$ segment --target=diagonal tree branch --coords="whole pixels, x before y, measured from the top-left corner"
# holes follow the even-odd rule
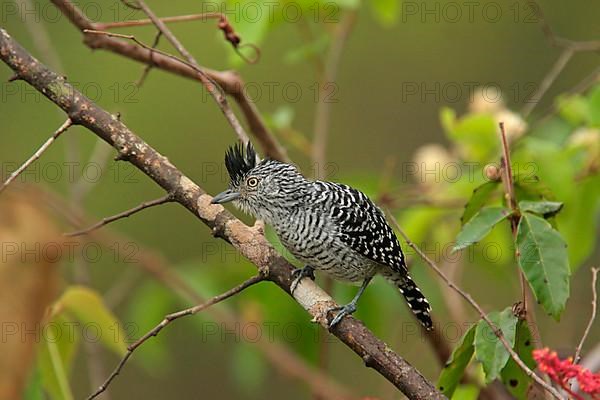
[[[67,113],[73,123],[83,125],[115,148],[122,158],[138,168],[174,197],[177,201],[212,229],[214,235],[222,238],[230,243],[272,281],[289,294],[293,266],[277,253],[259,230],[247,226],[219,205],[210,205],[212,197],[187,177],[163,156],[130,130],[116,117],[102,109],[74,88],[61,76],[53,72],[34,58],[11,37],[5,30],[0,28],[0,57],[20,78],[26,81]],[[346,317],[330,332],[363,359],[364,363],[377,371],[412,400],[437,400],[446,398],[435,387],[412,366],[373,334],[363,323],[352,317]],[[314,321],[324,327],[328,325],[327,312],[335,303],[332,298],[311,281],[302,280],[292,297],[312,315]]]

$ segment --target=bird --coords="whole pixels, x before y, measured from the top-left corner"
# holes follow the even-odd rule
[[[383,213],[363,192],[344,184],[305,178],[294,165],[268,158],[260,161],[252,145],[249,141],[246,146],[240,142],[227,149],[225,156],[225,164],[230,180],[228,188],[214,197],[211,201],[215,205],[231,202],[239,209],[271,226],[286,249],[306,266],[293,270],[290,291],[292,295],[303,278],[315,279],[314,270],[325,273],[337,280],[361,285],[357,293],[350,303],[327,310],[327,315],[337,312],[328,324],[330,330],[338,324],[344,316],[355,313],[359,299],[375,275],[379,274],[396,287],[404,297],[410,309],[426,330],[432,330],[431,309],[429,302],[410,276],[400,244],[393,230],[387,222]]]

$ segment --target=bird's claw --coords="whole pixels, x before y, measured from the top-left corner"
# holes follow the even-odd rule
[[[333,307],[327,311],[327,316],[330,312],[339,311],[335,317],[331,321],[328,326],[329,331],[336,326],[340,322],[344,316],[353,314],[356,310],[356,304],[352,303],[348,304],[343,306]]]
[[[306,277],[310,278],[311,280],[315,280],[314,270],[315,269],[309,266],[305,266],[305,267],[293,270],[291,274],[292,278],[294,278],[290,286],[290,293],[293,294],[301,280]]]

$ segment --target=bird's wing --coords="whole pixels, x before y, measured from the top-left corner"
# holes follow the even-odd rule
[[[331,216],[340,228],[341,240],[358,253],[376,262],[390,267],[394,271],[403,273],[407,272],[404,256],[397,238],[387,222],[383,213],[365,194],[346,185],[331,183],[334,196],[332,200]]]

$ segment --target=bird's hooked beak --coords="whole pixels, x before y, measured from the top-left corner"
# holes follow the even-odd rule
[[[228,189],[218,194],[212,199],[211,204],[220,204],[228,202],[236,199],[239,198],[240,194],[230,189]]]

